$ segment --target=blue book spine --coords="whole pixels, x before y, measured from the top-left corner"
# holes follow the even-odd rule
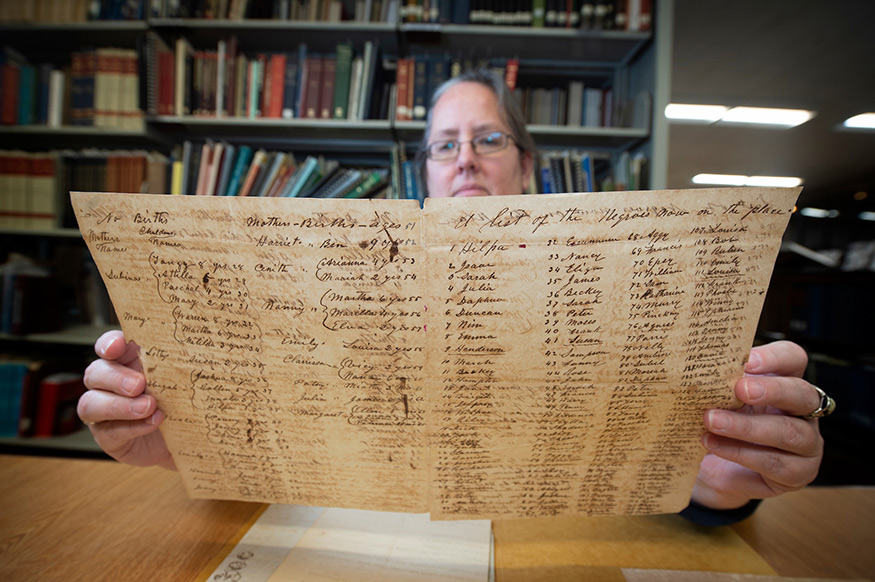
[[[251,161],[254,154],[252,147],[243,145],[238,152],[231,175],[226,193],[227,196],[236,196],[242,184],[242,181],[246,175],[246,171]]]
[[[308,48],[305,43],[301,43],[298,47],[298,51],[296,77],[296,89],[294,93],[294,117],[301,118],[302,116],[301,108],[302,96],[306,89],[305,84],[302,79],[302,75],[305,67],[306,59],[308,55]]]
[[[20,84],[19,101],[18,124],[23,125],[33,124],[34,120],[35,85],[36,83],[35,70],[33,66],[28,64],[23,64],[20,69]]]

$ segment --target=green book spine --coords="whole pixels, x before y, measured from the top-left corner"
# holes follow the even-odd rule
[[[376,170],[366,177],[367,178],[354,188],[342,196],[345,198],[361,198],[367,194],[373,188],[382,181],[386,174],[384,170]]]
[[[353,56],[353,46],[349,43],[342,43],[337,45],[336,52],[337,55],[336,64],[334,94],[334,106],[333,117],[336,119],[346,119],[348,115],[348,107],[351,72]]]
[[[546,4],[545,0],[532,0],[532,27],[536,27],[541,28],[545,26],[545,18]]]

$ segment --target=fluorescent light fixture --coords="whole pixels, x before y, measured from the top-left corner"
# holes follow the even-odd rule
[[[856,115],[847,119],[843,123],[844,126],[850,128],[856,128],[875,129],[875,113],[871,112]]]
[[[776,125],[789,128],[802,124],[814,117],[816,112],[805,110],[750,107],[735,107],[730,109],[722,116],[720,121],[730,123]]]
[[[692,178],[692,182],[696,184],[702,184],[732,186],[751,186],[774,187],[794,187],[802,184],[802,179],[795,177],[757,176],[714,174],[698,174]]]
[[[718,105],[673,104],[668,104],[665,109],[665,115],[667,119],[693,122],[712,123],[720,119],[728,109],[727,107]]]
[[[698,174],[692,178],[692,182],[697,184],[725,185],[730,186],[743,186],[748,176],[738,175],[712,174]]]
[[[859,212],[858,217],[859,219],[864,220],[871,221],[875,221],[875,212],[869,211]]]
[[[802,181],[799,177],[794,177],[757,176],[749,176],[745,183],[746,186],[780,187],[795,187],[801,185]]]
[[[665,118],[675,121],[708,124],[716,123],[739,124],[750,124],[788,128],[803,124],[815,116],[816,112],[807,110],[754,107],[731,107],[719,105],[680,104],[672,103],[665,107]],[[875,114],[862,114],[870,115],[875,119]],[[864,127],[873,127],[873,125],[861,126]],[[874,119],[868,123],[875,123]]]
[[[799,210],[799,214],[803,216],[815,218],[836,218],[840,213],[836,210],[828,210],[819,208],[809,207],[804,207]]]

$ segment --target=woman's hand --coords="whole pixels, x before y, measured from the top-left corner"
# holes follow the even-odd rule
[[[95,344],[95,351],[100,358],[89,365],[85,372],[84,381],[88,390],[79,400],[77,410],[79,417],[90,429],[98,445],[108,454],[117,460],[131,465],[142,466],[158,465],[170,469],[175,469],[174,461],[158,428],[164,417],[154,397],[144,393],[146,384],[138,356],[139,346],[133,343],[127,343],[121,331],[111,331],[102,335]]]
[[[801,347],[791,342],[781,341],[752,349],[743,377],[735,384],[735,394],[743,404],[739,410],[731,411],[714,409],[705,412],[705,432],[702,441],[708,452],[701,465],[692,496],[694,502],[715,509],[728,509],[740,507],[753,499],[763,499],[803,488],[816,477],[823,455],[823,440],[818,429],[818,420],[801,418],[819,408],[821,397],[811,384],[801,378],[807,365],[807,355]]]

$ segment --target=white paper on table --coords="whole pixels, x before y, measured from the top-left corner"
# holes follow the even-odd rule
[[[211,582],[227,581],[244,582],[266,582],[284,559],[322,512],[323,508],[274,504],[267,508],[220,565],[208,578]]]
[[[491,525],[490,520],[429,521],[429,514],[409,514],[347,509],[326,509],[277,569],[270,581],[294,582],[298,581],[319,582],[355,580],[359,582],[464,582],[487,581],[490,575]]]
[[[485,582],[492,579],[491,521],[485,520],[430,521],[428,514],[412,514],[274,504],[268,507],[209,578],[210,582],[325,581],[334,580],[428,582]]]

